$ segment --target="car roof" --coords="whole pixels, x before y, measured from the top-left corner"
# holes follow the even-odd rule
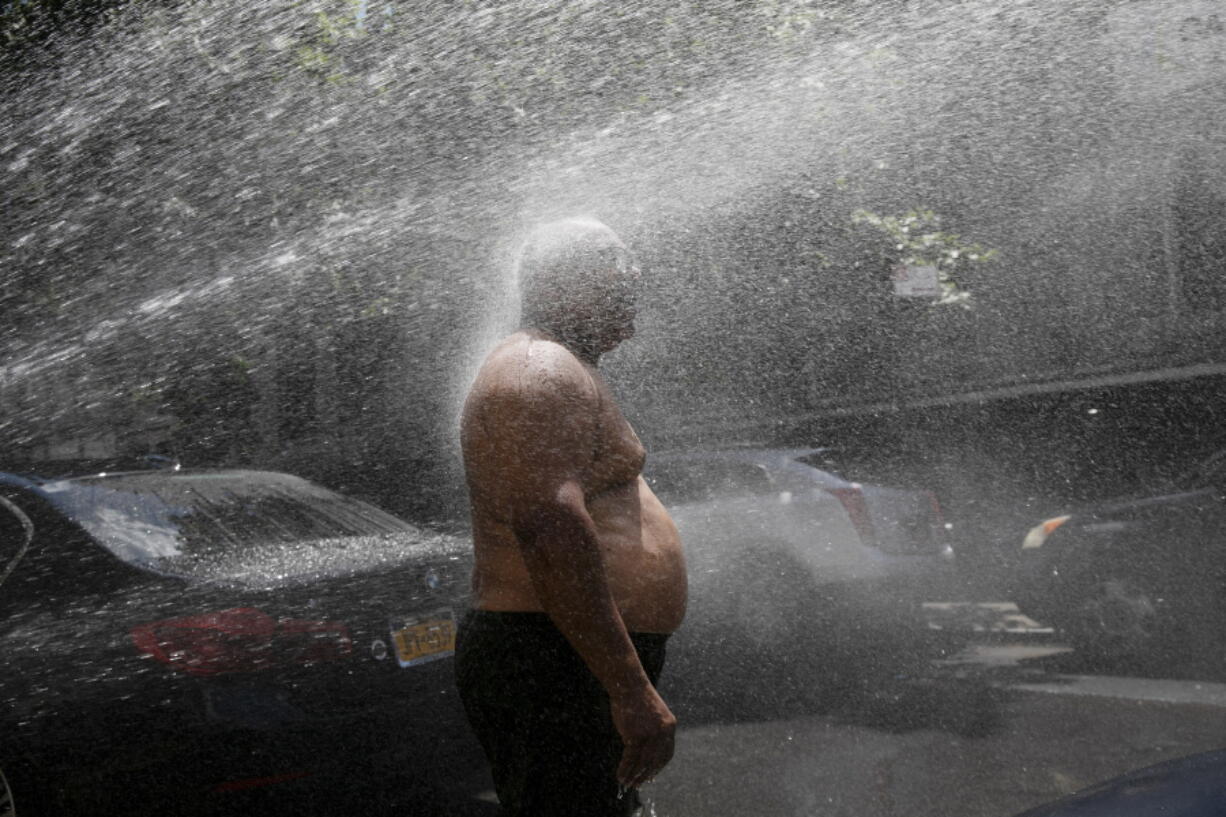
[[[37,484],[56,480],[110,474],[167,471],[176,471],[181,468],[177,460],[159,455],[144,455],[146,456],[96,459],[30,460],[0,460],[0,475],[8,475]]]
[[[649,460],[681,461],[711,459],[730,459],[754,462],[780,462],[799,459],[801,457],[831,449],[818,447],[798,448],[740,448],[731,447],[711,449],[683,449],[652,452],[649,456]]]
[[[103,478],[108,479],[144,475],[159,475],[174,477],[208,474],[217,476],[232,475],[236,477],[248,477],[258,474],[276,474],[279,478],[302,479],[290,474],[252,469],[230,468],[196,468],[188,469],[172,468],[123,468],[108,470],[104,467],[92,467],[82,468],[13,466],[9,464],[0,464],[0,484],[36,489],[53,482]]]

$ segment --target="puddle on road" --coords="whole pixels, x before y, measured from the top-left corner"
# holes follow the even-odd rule
[[[1022,662],[1035,660],[1074,652],[1072,648],[1055,644],[974,644],[952,657],[933,662],[940,666],[975,665],[989,667],[1004,667],[1019,666]]]
[[[922,605],[928,627],[937,630],[949,630],[981,633],[996,632],[1000,633],[1041,635],[1054,633],[1054,629],[1045,626],[1023,614],[1013,602],[927,602]]]

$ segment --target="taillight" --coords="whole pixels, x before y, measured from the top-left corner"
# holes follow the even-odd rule
[[[137,648],[175,670],[198,676],[259,671],[275,667],[312,664],[346,657],[352,653],[352,639],[344,624],[321,621],[275,619],[263,611],[251,608],[237,608],[174,619],[167,619],[137,626],[130,631]]]
[[[924,491],[929,500],[933,515],[933,524],[934,530],[942,532],[946,531],[943,511],[936,493],[932,491]]]
[[[848,514],[853,525],[860,537],[863,544],[870,547],[876,545],[876,535],[860,483],[851,483],[848,487],[827,489],[832,494],[839,500]]]

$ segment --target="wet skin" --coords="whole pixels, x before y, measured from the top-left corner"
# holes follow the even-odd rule
[[[675,719],[645,676],[627,632],[670,633],[681,624],[686,604],[686,573],[681,543],[673,522],[640,475],[646,453],[592,362],[550,333],[527,329],[509,337],[486,359],[469,394],[462,420],[462,441],[472,509],[475,551],[474,588],[476,607],[489,611],[545,611],[573,645],[609,693],[613,720],[626,746],[618,776],[623,785],[636,786],[652,777],[671,759]],[[610,348],[633,331],[613,326],[598,352]]]

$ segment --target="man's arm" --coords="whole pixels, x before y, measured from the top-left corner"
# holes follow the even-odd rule
[[[634,788],[653,778],[672,758],[676,720],[647,677],[625,627],[608,585],[594,527],[584,505],[582,487],[575,481],[562,483],[549,500],[541,501],[516,520],[515,527],[537,596],[547,613],[577,651],[609,694],[613,721],[626,746],[617,776],[622,784]]]
[[[626,747],[617,774],[621,784],[634,787],[650,779],[671,760],[676,721],[645,674],[609,587],[595,526],[586,508],[582,479],[590,468],[599,405],[593,385],[582,367],[568,355],[554,354],[545,353],[540,359],[527,361],[515,388],[499,395],[488,419],[495,450],[492,459],[499,464],[495,503],[510,520],[540,604],[610,695],[612,719]]]

